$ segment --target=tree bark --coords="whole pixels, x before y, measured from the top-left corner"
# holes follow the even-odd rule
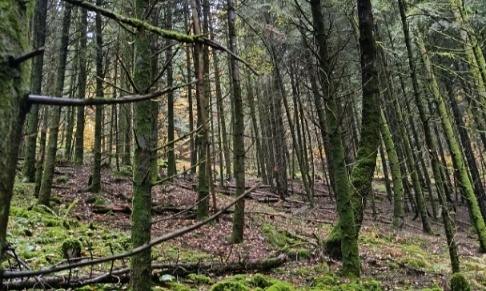
[[[12,61],[12,57],[17,57],[28,51],[29,16],[27,12],[26,2],[4,0],[0,2],[0,15],[2,15],[2,24],[0,27],[0,34],[2,38],[0,45],[0,105],[0,135],[3,139],[0,143],[0,185],[0,258],[4,258],[5,247],[7,243],[6,239],[7,233],[7,227],[15,177],[20,138],[22,134],[22,130],[26,115],[29,109],[25,100],[27,95],[28,87],[27,83],[29,74],[28,65],[21,62]],[[2,277],[3,269],[0,264],[0,289],[4,289],[4,281]]]

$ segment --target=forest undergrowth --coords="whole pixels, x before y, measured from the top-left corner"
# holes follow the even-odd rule
[[[329,195],[328,186],[322,181],[316,181],[316,207],[312,208],[306,203],[303,186],[297,178],[289,183],[292,196],[281,202],[265,184],[253,191],[246,201],[245,241],[237,246],[228,243],[232,225],[231,209],[215,221],[196,230],[156,246],[152,249],[154,290],[437,290],[449,290],[448,282],[451,274],[448,253],[440,218],[433,222],[435,235],[422,234],[420,219],[413,220],[413,213],[408,212],[403,230],[393,229],[391,223],[392,206],[387,198],[382,181],[374,181],[375,199],[369,202],[359,240],[360,256],[363,276],[359,282],[350,282],[340,276],[341,262],[327,258],[321,246],[336,219],[335,200]],[[86,166],[58,166],[54,182],[52,207],[35,206],[35,199],[32,194],[34,185],[16,181],[8,232],[10,247],[17,258],[11,257],[3,263],[6,271],[35,270],[104,257],[131,250],[130,233],[130,219],[132,184],[129,168],[116,173],[109,169],[103,169],[101,194],[82,191],[87,187],[90,171]],[[25,289],[68,289],[66,284],[71,282],[74,290],[127,290],[129,286],[129,258],[35,277]],[[180,177],[153,188],[153,212],[152,237],[157,237],[194,224],[196,193],[193,189],[193,181]],[[456,238],[464,274],[474,290],[486,290],[486,256],[479,253],[476,239],[470,224],[466,205],[458,205],[455,220],[457,231]],[[216,185],[218,209],[231,202],[234,185],[229,181],[224,185]],[[11,289],[20,288],[23,280],[4,280]],[[79,255],[73,256],[65,248],[79,242]],[[247,188],[255,185],[258,179],[248,179]]]

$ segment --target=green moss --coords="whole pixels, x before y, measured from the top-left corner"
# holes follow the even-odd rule
[[[265,289],[267,291],[289,291],[293,290],[293,287],[287,283],[282,282],[278,282]]]
[[[196,284],[203,284],[208,285],[212,284],[212,279],[204,275],[200,274],[189,274],[188,277],[191,280]]]
[[[462,273],[454,273],[451,277],[449,281],[450,286],[452,291],[467,291],[471,290],[471,288],[468,282]]]
[[[271,245],[282,248],[286,246],[287,242],[287,237],[284,233],[280,231],[274,226],[270,224],[265,224],[262,226],[262,230],[264,235]]]
[[[323,276],[316,279],[315,280],[314,286],[313,290],[321,290],[344,291],[382,291],[381,283],[375,280],[365,281],[356,281],[343,283],[340,278],[333,274],[327,274]]]
[[[421,257],[417,257],[411,258],[412,257],[408,257],[400,260],[401,262],[402,263],[411,267],[419,269],[425,269],[430,268],[430,266],[428,262],[426,261]]]
[[[316,278],[314,284],[315,287],[323,288],[331,286],[334,286],[338,284],[338,281],[334,274],[326,274],[326,275]]]
[[[176,282],[171,282],[167,284],[170,288],[170,290],[177,291],[191,291],[191,288],[188,286],[187,285]]]
[[[211,289],[213,291],[234,291],[255,290],[259,290],[282,291],[290,291],[295,289],[292,284],[265,276],[261,274],[257,274],[253,275],[235,275],[213,285]]]
[[[239,282],[231,281],[225,281],[214,284],[211,288],[211,291],[247,291],[252,290],[248,287],[246,287],[243,283]]]

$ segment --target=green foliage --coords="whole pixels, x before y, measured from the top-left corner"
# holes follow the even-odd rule
[[[451,277],[449,281],[450,285],[452,291],[467,291],[471,290],[471,287],[466,279],[462,273],[454,273]]]

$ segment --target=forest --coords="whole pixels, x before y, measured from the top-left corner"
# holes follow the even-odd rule
[[[0,290],[266,290],[271,291],[304,290],[486,290],[486,2],[479,0],[63,0],[0,0],[0,223]]]

